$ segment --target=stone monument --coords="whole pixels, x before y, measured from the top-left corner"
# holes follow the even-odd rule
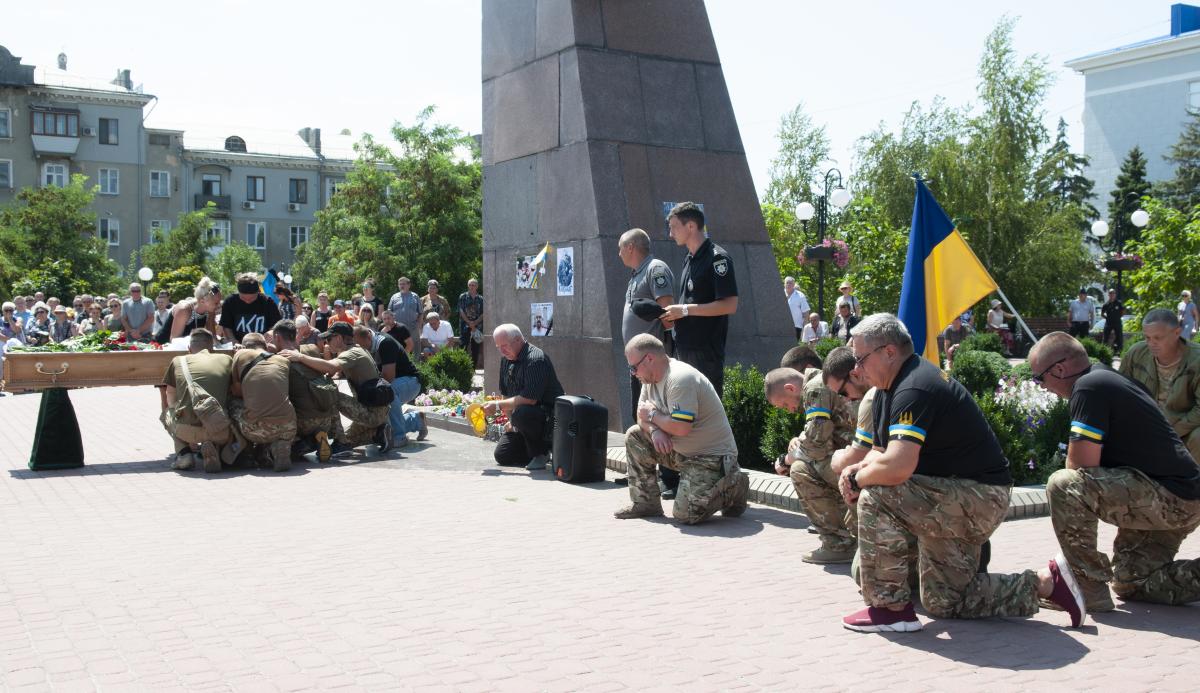
[[[686,252],[669,238],[664,217],[670,203],[688,200],[704,205],[710,237],[732,255],[739,289],[739,309],[731,318],[726,361],[772,368],[786,349],[795,344],[793,327],[746,159],[703,1],[699,0],[486,0],[482,1],[483,157],[483,292],[487,297],[488,326],[512,321],[549,355],[568,394],[589,395],[609,408],[609,430],[621,430],[632,420],[628,374],[621,335],[624,293],[629,273],[618,258],[617,239],[628,228],[643,227],[653,239],[653,252],[678,272]],[[548,242],[551,247],[536,289],[518,288],[519,259],[537,255]],[[486,357],[485,389],[498,390],[498,354],[493,349]],[[560,287],[556,270],[560,257],[571,254],[571,282]],[[553,328],[548,336],[530,336],[535,311]]]

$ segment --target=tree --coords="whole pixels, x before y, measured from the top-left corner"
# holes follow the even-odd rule
[[[0,209],[0,251],[2,287],[8,289],[21,279],[55,282],[63,300],[80,293],[105,293],[118,286],[119,265],[107,257],[107,245],[96,237],[96,215],[88,210],[97,189],[86,187],[86,176],[75,174],[65,187],[48,186],[24,188],[17,195],[16,202]]]
[[[241,241],[235,241],[222,248],[208,264],[209,276],[223,287],[226,296],[234,292],[228,288],[236,286],[235,278],[237,274],[244,272],[251,272],[260,273],[263,269],[263,261],[258,252]]]
[[[824,125],[815,126],[810,116],[805,113],[801,102],[790,112],[782,117],[777,138],[780,144],[778,154],[772,161],[770,171],[771,179],[766,192],[766,202],[786,210],[793,210],[798,203],[812,198],[810,186],[818,175],[820,163],[829,158],[830,144]]]
[[[359,157],[346,181],[324,210],[318,212],[311,239],[299,248],[293,274],[304,286],[348,296],[364,278],[375,277],[387,284],[402,275],[410,276],[418,287],[434,277],[452,294],[471,277],[480,275],[482,263],[481,202],[481,170],[475,141],[454,127],[432,123],[433,107],[424,109],[412,127],[398,123],[392,128],[395,150],[365,135],[356,147]]]
[[[140,255],[140,266],[148,266],[158,275],[171,270],[176,270],[186,267],[207,268],[211,257],[210,250],[219,242],[208,233],[211,213],[215,208],[210,201],[208,208],[180,215],[174,228],[168,232],[157,229],[153,231],[152,244],[141,248]]]
[[[1115,249],[1119,232],[1123,241],[1136,241],[1142,231],[1129,222],[1130,215],[1142,206],[1141,198],[1151,193],[1151,184],[1146,178],[1146,168],[1147,162],[1139,147],[1135,146],[1130,151],[1121,166],[1119,174],[1114,183],[1114,188],[1110,194],[1111,200],[1108,207],[1109,222],[1112,226],[1112,232],[1101,241],[1110,249]]]
[[[890,225],[870,194],[856,196],[846,211],[846,217],[841,227],[851,251],[851,263],[847,278],[855,288],[855,294],[866,312],[897,312],[902,284],[909,238],[909,228]]]
[[[1162,197],[1178,210],[1188,215],[1200,201],[1200,110],[1188,109],[1189,119],[1177,142],[1171,148],[1169,154],[1164,156],[1164,160],[1175,165],[1175,173],[1173,178],[1162,185]]]
[[[1089,165],[1089,157],[1071,152],[1067,138],[1067,123],[1061,116],[1058,122],[1055,141],[1046,152],[1036,174],[1036,197],[1050,203],[1051,208],[1058,210],[1075,204],[1089,220],[1099,217],[1099,213],[1090,202],[1094,195],[1094,182],[1083,175],[1083,170]]]
[[[1144,209],[1150,214],[1150,222],[1142,231],[1140,238],[1127,244],[1125,248],[1126,253],[1140,255],[1145,262],[1140,269],[1125,273],[1125,281],[1137,296],[1127,301],[1135,314],[1143,315],[1150,309],[1162,307],[1174,310],[1176,298],[1183,289],[1193,290],[1200,285],[1200,217],[1193,213],[1189,215],[1161,201],[1152,198],[1145,201]]]

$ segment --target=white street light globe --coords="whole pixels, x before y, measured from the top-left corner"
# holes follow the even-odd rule
[[[849,191],[843,187],[838,187],[832,191],[830,198],[830,202],[835,206],[839,208],[843,208],[848,205],[851,199],[851,195]]]
[[[144,282],[148,282],[153,279],[154,273],[149,267],[141,267],[138,272],[138,278]]]
[[[284,284],[285,283],[290,285],[292,283],[293,279],[292,275],[286,273],[283,277]]]
[[[1138,209],[1132,213],[1130,218],[1132,223],[1137,227],[1141,228],[1146,226],[1149,221],[1149,213],[1142,209]]]
[[[1109,231],[1109,227],[1106,221],[1102,220],[1096,220],[1091,227],[1092,234],[1098,238],[1102,238],[1107,235]]]
[[[810,203],[806,201],[800,203],[796,206],[795,211],[797,218],[802,221],[810,221],[815,215],[815,207]]]

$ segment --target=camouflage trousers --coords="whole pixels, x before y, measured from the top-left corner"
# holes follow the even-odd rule
[[[284,421],[270,422],[261,422],[248,419],[248,413],[243,400],[239,399],[230,399],[229,413],[234,425],[236,434],[243,440],[255,444],[268,444],[282,440],[291,441],[295,438],[297,427],[295,418]]]
[[[796,491],[798,500],[813,526],[817,529],[822,547],[835,551],[852,551],[856,545],[857,519],[855,508],[847,506],[838,488],[838,475],[832,471],[830,456],[818,461],[798,460],[790,467],[790,476]]]
[[[661,465],[679,472],[680,480],[673,506],[673,517],[686,524],[696,524],[731,506],[731,499],[740,496],[743,505],[749,478],[738,467],[735,455],[683,455],[674,451],[664,454],[655,450],[650,436],[635,425],[626,432],[626,448],[630,498],[636,507],[659,506],[661,499],[655,465]]]
[[[1132,468],[1097,468],[1058,470],[1049,478],[1046,488],[1052,522],[1060,546],[1089,603],[1111,603],[1106,584],[1111,581],[1113,589],[1123,599],[1169,604],[1182,604],[1200,600],[1200,560],[1174,560],[1180,544],[1200,523],[1200,500],[1184,500]],[[1099,520],[1118,527],[1111,560],[1097,549],[1097,530]]]
[[[909,543],[915,538],[917,545],[921,603],[931,615],[947,618],[979,618],[993,616],[1030,616],[1038,611],[1037,591],[1038,579],[1034,571],[1004,575],[977,573],[981,547],[1003,520],[1008,510],[1010,488],[954,478],[915,475],[898,486],[872,486],[864,489],[858,499],[861,587],[866,604],[877,607],[902,604],[911,600],[909,577]]]
[[[369,407],[361,403],[354,397],[343,392],[338,392],[338,411],[352,422],[347,431],[335,431],[337,441],[350,446],[355,447],[371,443],[379,426],[388,421],[390,410],[390,404],[378,407]]]
[[[331,439],[335,440],[340,436],[344,436],[340,416],[336,410],[325,415],[313,417],[298,417],[296,423],[296,438],[302,438],[311,436],[322,430],[331,435]]]
[[[231,432],[227,429],[223,435],[209,435],[197,419],[189,424],[186,415],[181,415],[169,407],[161,413],[160,420],[173,441],[176,454],[191,449],[191,445],[198,445],[204,442],[212,442],[219,447],[228,443],[231,438]]]

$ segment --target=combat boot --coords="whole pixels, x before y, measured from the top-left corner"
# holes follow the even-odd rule
[[[182,471],[194,469],[195,464],[195,458],[193,453],[189,450],[185,450],[178,453],[175,460],[172,465],[172,469]]]
[[[200,452],[203,460],[203,464],[205,473],[217,473],[221,471],[221,460],[216,445],[208,440],[200,444]]]
[[[664,515],[661,505],[640,506],[635,504],[618,510],[614,512],[614,517],[618,519],[648,518],[657,517],[663,517]]]
[[[748,475],[739,471],[734,478],[729,480],[725,490],[725,505],[722,511],[723,517],[740,517],[748,507],[747,499],[749,490]]]
[[[317,458],[320,463],[327,463],[331,458],[332,452],[327,432],[323,431],[318,431],[314,437],[317,448]]]
[[[291,446],[289,442],[285,440],[279,440],[271,443],[270,446],[269,454],[273,463],[273,470],[276,472],[285,472],[291,470]]]
[[[822,546],[822,547],[806,553],[801,556],[801,560],[806,563],[823,565],[834,564],[842,564],[851,563],[855,555],[855,548],[852,546],[846,549],[833,549]]]

